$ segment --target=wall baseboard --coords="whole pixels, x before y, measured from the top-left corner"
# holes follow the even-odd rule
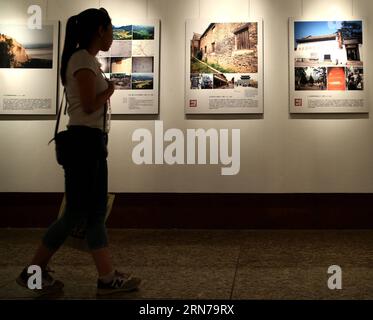
[[[112,212],[107,224],[109,228],[172,228],[197,229],[368,229],[373,228],[373,194],[217,194],[143,193],[117,193]],[[63,194],[59,193],[0,193],[0,228],[44,228],[48,226],[56,219]]]

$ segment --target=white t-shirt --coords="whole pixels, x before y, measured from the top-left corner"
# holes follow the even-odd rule
[[[93,56],[85,49],[81,49],[74,53],[71,57],[68,62],[66,73],[66,92],[69,105],[67,110],[69,117],[68,126],[73,125],[80,125],[103,129],[104,113],[104,109],[103,107],[90,114],[85,113],[81,105],[78,83],[74,75],[79,69],[88,69],[93,71],[96,76],[96,94],[100,94],[108,88],[108,85],[100,69],[100,64],[97,59]]]

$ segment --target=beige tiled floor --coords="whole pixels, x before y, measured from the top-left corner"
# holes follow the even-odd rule
[[[123,230],[109,230],[113,258],[117,268],[126,272],[132,272],[141,277],[144,281],[139,291],[111,296],[115,299],[373,299],[373,231],[368,230],[334,231],[296,230],[292,231],[254,230]],[[33,293],[19,287],[14,280],[22,268],[29,260],[43,233],[43,230],[17,229],[0,229],[0,299],[36,299]],[[55,276],[65,283],[64,293],[51,299],[95,299],[96,272],[90,255],[65,246],[54,256],[51,266],[56,272]],[[335,264],[341,266],[343,271],[343,290],[334,291],[327,289],[328,267]]]

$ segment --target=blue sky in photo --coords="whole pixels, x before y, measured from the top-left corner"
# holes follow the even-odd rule
[[[295,44],[297,39],[300,39],[311,35],[312,36],[326,35],[335,33],[342,25],[342,21],[299,21],[294,23]],[[358,23],[362,26],[362,21],[353,21],[354,23]]]

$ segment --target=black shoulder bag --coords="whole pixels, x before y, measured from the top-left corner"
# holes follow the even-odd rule
[[[108,137],[106,130],[106,123],[107,103],[105,103],[104,110],[103,130],[98,129],[85,126],[71,126],[66,130],[58,132],[59,124],[64,101],[65,102],[64,113],[66,115],[68,101],[67,100],[66,88],[65,87],[61,103],[59,107],[55,129],[54,138],[49,141],[49,145],[54,139],[55,143],[55,151],[58,164],[63,166],[73,161],[82,160],[82,157],[98,159],[107,157],[108,153],[107,149]]]

